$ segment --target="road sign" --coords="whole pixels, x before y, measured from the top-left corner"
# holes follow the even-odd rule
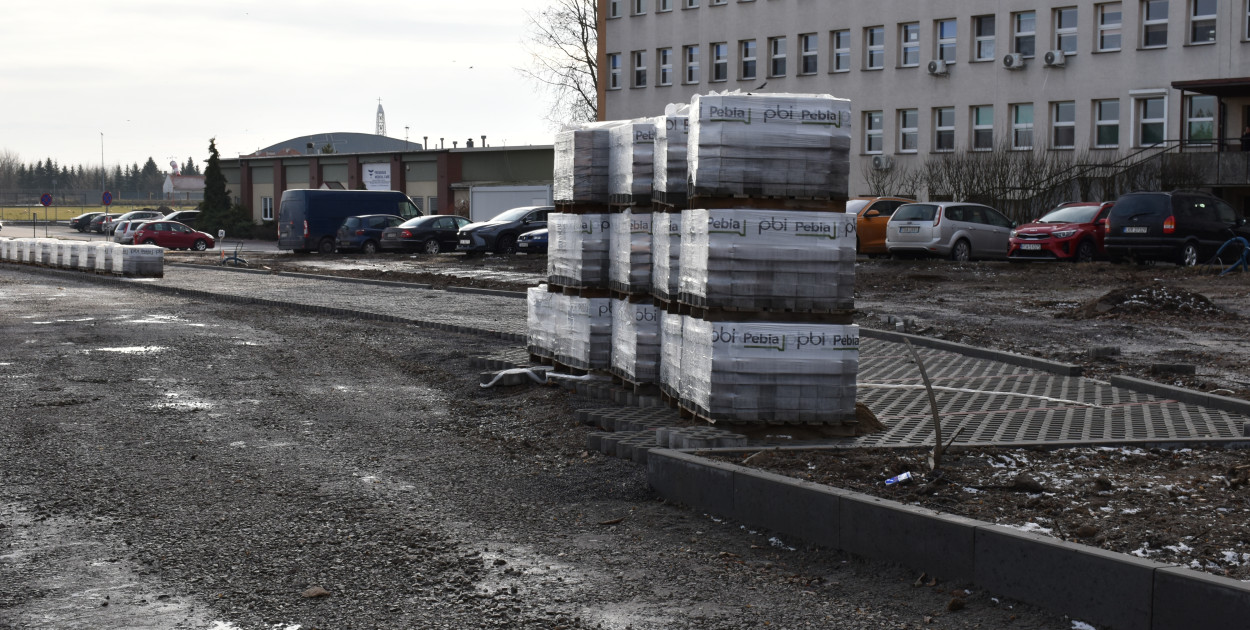
[[[43,193],[40,198],[40,203],[45,207],[52,205],[52,195],[48,193]]]
[[[113,199],[112,195],[110,191],[105,191],[102,196],[102,203],[106,206],[110,206]]]

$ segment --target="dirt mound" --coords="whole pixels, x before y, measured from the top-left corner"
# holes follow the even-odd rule
[[[1083,304],[1060,316],[1076,319],[1111,318],[1127,315],[1178,315],[1222,318],[1235,316],[1216,305],[1206,296],[1178,288],[1159,286],[1146,286],[1114,290],[1101,297]]]

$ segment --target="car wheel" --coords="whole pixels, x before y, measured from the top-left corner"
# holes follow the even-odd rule
[[[378,248],[377,244],[373,241],[369,240],[364,242],[361,247],[362,252],[367,255],[373,255],[378,252]]]
[[[1183,267],[1190,267],[1198,264],[1199,254],[1197,244],[1189,242],[1182,246],[1179,257],[1178,264]]]
[[[203,239],[197,239],[192,246],[195,251],[205,251],[207,248],[207,242]]]
[[[1094,260],[1096,253],[1096,247],[1094,243],[1088,240],[1084,240],[1079,243],[1073,259],[1076,263],[1088,263]]]
[[[499,238],[496,245],[496,252],[500,254],[515,254],[517,250],[516,243],[516,236],[504,235]]]
[[[334,242],[330,239],[323,239],[318,246],[318,252],[322,254],[333,254],[335,250]]]
[[[144,245],[155,245],[157,244],[154,239],[148,238],[150,239],[146,239],[143,242]]]
[[[431,254],[429,255],[440,253],[440,245],[436,239],[427,239],[421,246],[421,251],[426,254]]]
[[[971,251],[970,244],[965,239],[960,239],[953,245],[951,252],[951,259],[961,263],[968,262],[971,258]]]

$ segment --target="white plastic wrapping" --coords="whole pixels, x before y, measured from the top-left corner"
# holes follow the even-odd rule
[[[42,265],[49,266],[54,266],[56,253],[55,248],[56,241],[51,239],[37,239],[36,244],[38,254],[35,262]]]
[[[572,296],[564,296],[556,305],[562,307],[562,320],[558,319],[556,360],[568,366],[584,370],[609,369],[611,362],[612,338],[612,317],[611,300],[607,298],[583,298]]]
[[[665,301],[675,300],[679,294],[680,280],[680,268],[682,215],[678,213],[655,213],[653,217],[651,251],[652,276],[651,283],[653,295]]]
[[[550,213],[548,217],[549,240],[548,249],[548,281],[554,285],[584,288],[607,288],[610,263],[611,227],[610,214],[586,214]]]
[[[687,194],[687,159],[690,122],[689,115],[690,107],[688,103],[678,106],[668,105],[665,115],[654,118],[655,132],[653,186],[656,200],[666,203],[679,205],[684,207]]]
[[[849,101],[828,95],[804,94],[760,94],[726,93],[693,96],[691,104],[691,120],[688,146],[689,192],[690,196],[724,196],[729,195],[805,197],[846,199],[847,195],[851,138],[851,110]]]
[[[651,303],[633,303],[626,300],[613,299],[612,350],[611,362],[612,372],[633,383],[654,383],[659,379],[660,337],[659,323],[660,312]]]
[[[12,240],[7,238],[0,238],[0,261],[9,261],[9,250]]]
[[[602,123],[593,123],[569,127],[557,133],[554,140],[553,194],[554,200],[559,203],[583,202],[607,203],[609,199],[608,188],[610,129],[620,124],[619,120]]]
[[[653,215],[650,211],[638,212],[627,209],[622,212],[611,215],[609,287],[615,290],[633,294],[650,292],[652,281],[651,256]]]
[[[94,261],[94,270],[98,273],[111,273],[113,266],[113,253],[114,249],[121,246],[112,243],[93,243],[95,252]]]
[[[81,268],[81,261],[85,251],[85,247],[86,243],[76,241],[68,244],[68,252],[66,252],[65,265],[67,268],[77,270]]]
[[[660,355],[659,378],[661,390],[670,396],[679,397],[681,390],[681,380],[682,372],[681,368],[683,329],[684,320],[689,317],[666,312],[662,312],[660,324]]]
[[[811,312],[852,309],[854,305],[855,249],[855,216],[844,213],[741,209],[689,209],[682,212],[682,243],[680,253],[679,300],[695,306],[739,310],[773,310]]]
[[[551,358],[555,357],[557,323],[556,319],[558,311],[557,304],[564,296],[560,294],[549,292],[546,287],[530,287],[527,292],[527,348],[530,353],[542,357]]]
[[[609,196],[612,203],[629,203],[650,204],[653,186],[655,126],[652,118],[627,121],[609,130],[610,145],[609,154]]]
[[[146,277],[163,277],[163,260],[164,248],[154,245],[141,245],[122,246],[123,253],[122,270],[124,275]]]
[[[708,322],[687,317],[683,327],[681,402],[714,421],[755,422],[849,423],[854,422],[859,339],[859,326],[849,325]]]

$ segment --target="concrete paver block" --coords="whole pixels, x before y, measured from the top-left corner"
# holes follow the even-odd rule
[[[1250,584],[1239,581],[1181,568],[1162,568],[1155,571],[1154,588],[1152,630],[1188,630],[1200,628],[1250,628]]]
[[[978,521],[856,493],[848,493],[840,499],[840,547],[846,551],[867,557],[902,564],[948,580],[972,580],[974,573],[974,531]]]

